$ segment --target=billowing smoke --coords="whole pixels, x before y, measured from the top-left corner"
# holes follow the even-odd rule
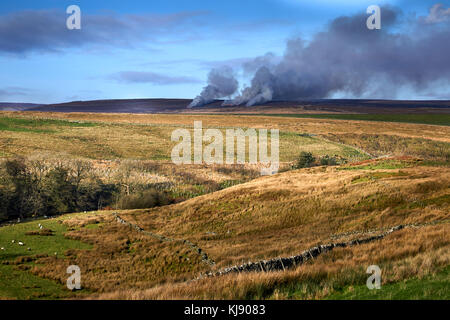
[[[267,67],[263,66],[258,69],[254,76],[252,80],[251,86],[246,88],[242,91],[241,95],[235,98],[231,103],[237,105],[243,104],[252,105],[272,100],[276,83],[276,78]]]
[[[244,104],[249,106],[273,100],[288,100],[332,97],[339,95],[351,98],[396,98],[399,92],[413,92],[431,96],[442,96],[442,88],[447,88],[444,97],[450,98],[448,90],[450,83],[450,13],[440,5],[435,5],[430,10],[429,16],[413,18],[402,14],[399,10],[388,7],[381,8],[382,25],[380,30],[369,30],[366,26],[367,15],[363,13],[348,17],[340,17],[333,20],[323,32],[318,33],[308,42],[299,38],[288,41],[284,55],[275,64],[273,57],[265,56],[255,59],[259,65],[253,76],[250,86],[243,88],[237,96],[226,104],[240,105]],[[214,90],[218,92],[223,91],[219,86]]]
[[[217,69],[213,69],[209,72],[208,79],[208,85],[204,87],[200,95],[195,98],[189,105],[188,108],[196,107],[204,105],[212,102],[217,99],[230,96],[236,92],[238,88],[238,82],[235,78],[233,74],[233,70],[229,67],[225,66]]]

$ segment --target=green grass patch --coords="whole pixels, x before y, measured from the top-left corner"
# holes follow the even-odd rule
[[[78,241],[65,238],[64,234],[67,230],[66,226],[58,221],[60,219],[51,219],[47,220],[38,220],[14,225],[6,226],[0,228],[0,247],[5,249],[0,251],[0,298],[25,299],[51,299],[59,297],[67,297],[75,295],[64,286],[54,281],[38,277],[25,270],[18,269],[17,266],[3,263],[8,262],[13,262],[20,257],[31,257],[38,254],[56,255],[59,258],[64,258],[64,252],[68,249],[90,249],[91,245]],[[54,231],[53,236],[26,235],[27,232],[39,231],[38,223],[41,223],[44,227]],[[23,247],[18,244],[19,241],[24,242]],[[82,291],[75,293],[82,294]]]
[[[420,166],[424,166],[439,167],[450,167],[450,163],[449,161],[435,160],[424,160],[419,163]]]
[[[337,169],[340,170],[368,170],[389,169],[400,169],[410,167],[414,166],[412,165],[414,164],[410,161],[392,160],[380,160],[382,161],[378,161],[367,164],[344,166]]]
[[[8,117],[0,117],[0,131],[28,132],[41,133],[50,133],[55,132],[56,127],[93,127],[98,125],[94,123],[67,121],[63,120],[43,119],[20,118]]]
[[[370,157],[356,148],[332,141],[327,140],[317,136],[305,133],[285,132],[279,132],[280,142],[280,161],[295,161],[302,151],[312,153],[314,157],[334,156],[347,159],[351,161],[360,161],[369,159]]]
[[[398,172],[376,172],[353,179],[351,184],[353,184],[372,181],[385,178],[396,177],[403,176],[407,176],[409,175],[401,171]]]
[[[392,122],[413,123],[424,124],[439,125],[450,126],[450,114],[256,114],[259,116],[273,116],[280,117],[303,118],[324,119],[347,120],[356,120],[373,121]],[[248,116],[253,114],[244,114]]]
[[[41,278],[28,272],[15,269],[15,266],[7,265],[0,265],[0,278],[1,282],[0,287],[0,298],[25,300],[36,299],[45,299],[68,298],[76,296],[62,285],[50,280]]]
[[[349,208],[342,208],[348,213],[353,213],[365,211],[383,210],[388,207],[397,207],[405,204],[406,200],[402,197],[396,194],[388,195],[383,194],[378,192],[376,193],[362,198],[357,202],[353,203]]]
[[[441,206],[450,204],[450,194],[446,194],[438,197],[427,199],[421,200],[417,200],[409,203],[402,207],[400,208],[403,209],[409,209],[424,208],[432,205],[440,207]]]
[[[219,189],[223,189],[227,188],[243,183],[243,181],[239,180],[226,180],[219,183]]]
[[[88,224],[84,227],[87,229],[97,229],[99,228],[104,224],[100,223],[95,223],[91,224]]]
[[[446,300],[450,299],[450,268],[448,265],[444,270],[437,274],[420,279],[415,278],[399,282],[382,285],[381,289],[369,290],[366,285],[354,286],[356,287],[350,286],[341,291],[333,293],[327,297],[327,299],[336,300]]]

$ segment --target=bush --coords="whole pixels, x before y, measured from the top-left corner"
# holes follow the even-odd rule
[[[7,193],[0,187],[0,221],[5,220],[7,220],[8,216],[7,215],[8,197]]]
[[[295,169],[302,168],[306,168],[311,167],[314,165],[315,159],[311,152],[306,152],[302,151],[299,156],[297,161],[294,167]]]
[[[158,191],[154,189],[150,189],[137,194],[124,195],[118,200],[117,207],[121,209],[143,209],[166,205],[172,203],[172,199],[170,197],[167,193]]]
[[[331,157],[327,155],[326,156],[321,158],[320,160],[320,164],[322,165],[326,165],[331,166],[337,165],[337,161],[335,157]]]

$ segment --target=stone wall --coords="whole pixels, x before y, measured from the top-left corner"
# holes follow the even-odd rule
[[[283,271],[287,269],[293,268],[324,253],[328,252],[339,247],[349,247],[374,241],[379,240],[396,231],[403,229],[406,226],[400,225],[390,229],[387,231],[378,235],[346,242],[331,243],[329,244],[317,246],[304,251],[301,254],[293,256],[281,258],[275,258],[268,260],[262,260],[254,262],[250,262],[242,265],[237,265],[225,268],[215,272],[211,272],[201,275],[196,279],[200,279],[206,277],[219,276],[232,273],[251,272],[260,272]]]
[[[152,232],[146,231],[137,225],[126,221],[120,217],[117,213],[113,213],[115,220],[119,223],[127,226],[137,231],[138,232],[157,239],[162,242],[180,242],[184,244],[189,247],[192,251],[201,256],[202,262],[203,262],[211,266],[215,264],[215,262],[209,258],[207,254],[199,247],[195,244],[188,240],[184,239],[175,239],[163,236]]]

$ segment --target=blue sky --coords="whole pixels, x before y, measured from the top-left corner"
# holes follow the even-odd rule
[[[208,72],[212,67],[224,65],[238,66],[249,59],[271,52],[282,56],[287,40],[299,36],[308,39],[321,30],[333,19],[339,16],[365,12],[369,4],[389,4],[399,7],[410,14],[425,16],[436,1],[418,0],[403,1],[327,0],[226,0],[169,0],[165,1],[71,0],[5,0],[0,2],[0,101],[51,103],[79,100],[129,98],[194,98],[205,85]],[[82,30],[66,30],[66,8],[73,4],[79,5],[82,13]],[[244,75],[239,75],[242,85],[249,81]],[[439,1],[448,7],[449,1]]]

